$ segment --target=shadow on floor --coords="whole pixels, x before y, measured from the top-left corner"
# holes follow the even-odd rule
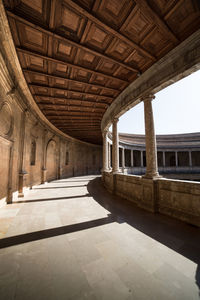
[[[57,186],[53,187],[55,186],[49,187],[41,187],[35,188],[35,187],[31,189],[35,190],[48,189],[58,189],[67,188],[71,188],[86,187],[87,185],[86,183],[85,185],[81,185],[67,186],[58,186],[60,187]]]
[[[136,206],[136,205],[129,201],[113,195],[108,192],[103,186],[101,178],[96,178],[88,183],[88,192],[94,199],[96,201],[119,220],[123,221],[152,238],[187,258],[197,264],[197,268],[195,277],[197,285],[200,291],[200,232],[199,228],[167,216],[159,214],[154,214],[146,211]]]
[[[64,180],[52,181],[49,183],[57,183],[55,184],[64,183],[78,183],[76,182],[80,183],[84,182],[88,182],[93,179],[89,179],[87,180],[75,180],[77,181],[71,180]]]
[[[43,202],[49,201],[64,200],[73,199],[78,198],[91,197],[90,194],[85,194],[83,195],[70,196],[68,197],[69,196],[63,197],[59,197],[49,198],[33,199],[23,200],[17,201],[12,202],[16,204],[23,203],[41,202],[45,201]]]
[[[110,214],[109,213],[108,217],[92,220],[76,224],[68,225],[54,228],[42,230],[34,232],[19,235],[0,239],[0,249],[9,247],[30,242],[48,238],[58,236],[75,232],[92,228],[100,226],[114,222],[116,222],[116,217]]]

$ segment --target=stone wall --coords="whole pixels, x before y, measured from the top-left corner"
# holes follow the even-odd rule
[[[134,203],[138,206],[152,212],[157,212],[174,217],[200,227],[200,183],[160,178],[153,180],[141,176],[118,174],[106,173],[104,172],[102,177],[106,188],[111,192]]]
[[[158,182],[158,211],[164,214],[169,215],[200,227],[200,183],[183,181],[175,180],[164,179],[160,179]]]
[[[13,197],[23,196],[24,188],[28,187],[48,181],[61,178],[90,174],[99,174],[102,166],[102,147],[79,141],[68,136],[49,126],[48,122],[45,124],[45,119],[41,120],[39,116],[31,110],[31,106],[26,103],[17,88],[12,91],[10,81],[12,76],[6,67],[6,63],[0,51],[0,206],[6,201],[11,204]]]

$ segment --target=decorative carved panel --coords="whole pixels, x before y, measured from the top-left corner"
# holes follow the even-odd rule
[[[0,106],[0,130],[1,128],[0,135],[2,135],[4,137],[10,137],[12,133],[13,129],[13,116],[12,111],[9,104],[6,102],[2,102]]]
[[[133,8],[135,4],[134,1],[124,0],[96,0],[94,5],[93,10],[99,18],[109,25],[110,26],[119,29]]]

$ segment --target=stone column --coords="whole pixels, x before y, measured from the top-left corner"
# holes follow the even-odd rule
[[[107,172],[108,170],[108,144],[107,140],[108,130],[104,130],[103,135],[103,165],[102,172]]]
[[[157,162],[157,155],[156,138],[154,128],[154,122],[152,104],[152,100],[156,97],[153,95],[148,95],[144,97],[143,96],[144,107],[145,127],[145,131],[146,151],[146,173],[144,177],[149,178],[159,177]]]
[[[27,173],[24,169],[25,165],[24,160],[25,147],[26,129],[25,127],[27,115],[28,115],[28,111],[25,109],[21,114],[20,134],[19,153],[19,169],[18,188],[18,197],[24,197],[23,189],[24,183],[24,178]]]
[[[134,161],[133,150],[131,148],[131,167],[135,166],[134,165]]]
[[[187,152],[189,153],[189,166],[192,167],[192,155],[191,151]]]
[[[12,181],[13,175],[12,177],[13,169],[13,142],[9,145],[9,163],[8,180],[7,193],[6,202],[7,204],[11,204],[12,202]]]
[[[118,173],[119,171],[119,142],[117,126],[118,120],[116,117],[113,121],[113,125],[112,136],[113,140],[112,151],[112,172],[114,173]]]
[[[61,138],[59,138],[58,148],[57,153],[58,151],[57,155],[58,153],[57,162],[58,160],[57,173],[57,179],[61,179],[61,154],[62,156],[61,152],[62,142]]]
[[[46,142],[47,130],[45,129],[43,130],[42,143],[42,160],[41,175],[41,184],[44,184],[46,181],[46,176],[47,172],[46,167]]]
[[[125,167],[125,150],[126,149],[122,148],[122,173],[124,173]]]
[[[144,167],[143,158],[143,151],[140,152],[141,160],[141,167]]]
[[[111,147],[109,141],[108,143],[108,168],[110,171],[111,167]]]
[[[175,162],[177,168],[178,166],[178,154],[176,150],[175,155]]]
[[[167,166],[166,165],[165,158],[165,151],[161,152],[163,153],[163,167]]]

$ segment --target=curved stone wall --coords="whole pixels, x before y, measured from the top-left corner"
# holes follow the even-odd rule
[[[23,196],[24,188],[31,187],[36,184],[44,183],[46,180],[50,180],[73,176],[92,174],[99,174],[102,164],[102,147],[77,140],[66,135],[60,131],[48,121],[39,109],[34,101],[26,84],[15,50],[7,20],[4,14],[4,10],[0,8],[0,42],[1,46],[0,51],[0,178],[1,182],[0,187],[0,206],[6,198],[7,204],[12,202],[13,197],[19,196]],[[48,145],[53,144],[53,148],[49,149]],[[48,159],[50,155],[53,159]]]

